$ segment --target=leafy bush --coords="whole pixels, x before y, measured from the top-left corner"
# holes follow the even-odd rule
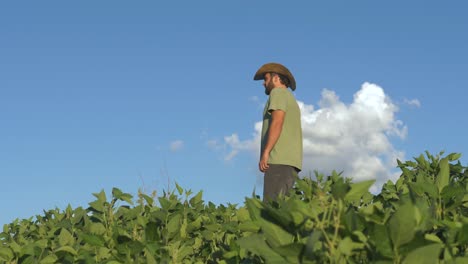
[[[293,190],[286,196],[282,196],[272,202],[263,202],[255,196],[247,198],[243,206],[229,205],[216,205],[202,200],[202,191],[194,195],[177,185],[175,190],[158,198],[140,192],[135,202],[131,195],[114,188],[109,201],[104,191],[93,195],[97,198],[86,208],[45,210],[43,214],[4,225],[0,238],[0,263],[253,263],[468,263],[468,170],[458,162],[460,154],[451,154],[442,158],[443,152],[436,156],[427,153],[411,161],[397,163],[403,174],[396,183],[387,182],[377,196],[367,191],[375,181],[353,182],[336,173],[326,177],[317,173],[315,179],[307,178],[298,180]]]

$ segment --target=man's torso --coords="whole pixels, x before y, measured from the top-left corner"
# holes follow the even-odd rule
[[[271,92],[263,113],[263,120],[261,144],[262,153],[266,143],[268,130],[271,120],[271,111],[276,110],[281,110],[286,112],[280,137],[271,151],[268,163],[273,164],[280,164],[293,166],[300,170],[302,169],[302,153],[303,149],[302,142],[302,133],[300,109],[293,95],[289,90],[282,88],[274,88]]]

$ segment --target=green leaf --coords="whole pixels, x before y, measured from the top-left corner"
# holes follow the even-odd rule
[[[240,223],[238,227],[240,231],[245,232],[258,232],[256,231],[260,230],[260,226],[255,223],[255,222],[250,221],[248,222]]]
[[[467,264],[468,262],[468,257],[458,257],[454,259],[455,263],[456,264]]]
[[[247,208],[249,212],[249,215],[252,220],[257,220],[261,219],[261,208],[263,208],[263,206],[261,202],[257,199],[247,198],[245,202]]]
[[[21,246],[20,246],[14,241],[13,240],[10,244],[10,246],[14,253],[19,254],[20,254],[21,250]]]
[[[443,188],[449,184],[449,177],[450,173],[449,168],[449,163],[448,158],[442,158],[439,165],[439,172],[437,176],[436,183],[438,188],[439,194],[442,192]]]
[[[131,205],[133,205],[133,201],[132,200],[133,196],[127,193],[125,193],[121,195],[120,200],[124,201]]]
[[[390,219],[388,227],[389,227],[389,231],[393,244],[395,250],[402,245],[409,242],[413,239],[415,232],[416,223],[415,214],[415,210],[412,204],[407,204],[407,203],[400,206]]]
[[[269,247],[261,235],[251,235],[253,236],[244,237],[238,240],[237,241],[238,245],[242,248],[264,258],[266,263],[278,264],[282,264],[287,263],[285,259],[279,255],[276,251]]]
[[[21,248],[21,251],[20,255],[26,255],[35,256],[35,248],[36,248],[33,242],[31,242],[27,244]]]
[[[180,228],[180,236],[183,240],[184,239],[187,237],[187,227],[188,223],[187,222],[187,218],[184,218],[182,222],[182,224]]]
[[[136,255],[142,253],[140,252],[144,249],[145,245],[139,241],[132,241],[134,240],[127,242],[127,247],[132,251],[130,251],[132,255]]]
[[[187,232],[192,232],[196,230],[199,230],[201,228],[202,222],[203,221],[201,216],[198,216],[197,218],[189,223],[188,227],[187,227],[189,231]]]
[[[111,255],[111,250],[109,248],[105,247],[100,247],[97,253],[98,258],[102,259],[106,259],[110,257]]]
[[[243,222],[250,220],[250,218],[248,210],[244,207],[241,208],[240,207],[238,211],[237,209],[237,215],[238,221]]]
[[[177,184],[179,183],[175,183],[176,187],[180,196],[181,195],[183,194],[183,188],[182,187]]]
[[[226,259],[234,258],[234,257],[238,256],[238,252],[236,251],[227,251],[229,252],[225,252],[223,255],[223,258]],[[217,263],[219,264],[219,262]],[[225,261],[224,263],[226,263]]]
[[[443,244],[443,242],[437,235],[433,234],[425,234],[424,237],[426,240],[434,242]]]
[[[277,253],[278,253],[290,263],[300,263],[300,260],[301,254],[305,246],[304,244],[296,243],[290,243],[292,244],[282,246],[274,249]]]
[[[169,234],[174,234],[178,232],[179,230],[181,219],[181,215],[179,214],[175,214],[177,215],[172,216],[168,223],[167,228]]]
[[[439,257],[440,251],[443,245],[439,244],[429,244],[431,245],[424,246],[416,249],[410,252],[403,261],[403,264],[411,264],[418,263],[431,264],[435,264],[439,263]]]
[[[318,231],[316,232],[312,232],[307,239],[303,256],[303,258],[309,260],[313,260],[317,259],[316,253],[319,252],[319,254],[322,250],[322,245],[321,240],[323,236],[322,232]]]
[[[147,195],[142,193],[143,194],[140,194],[145,200],[148,205],[153,206],[154,204],[154,199],[151,197]]]
[[[51,254],[42,259],[39,263],[42,264],[52,264],[57,262],[58,261],[58,257],[54,254]]]
[[[149,264],[157,264],[157,262],[155,258],[154,257],[152,252],[146,248],[144,250],[146,258],[146,263]]]
[[[71,254],[76,256],[77,254],[76,250],[70,246],[65,246],[61,247],[55,250],[55,252],[67,252]]]
[[[347,237],[344,238],[344,239],[339,242],[338,248],[342,254],[346,256],[350,256],[352,255],[352,251],[356,249],[363,249],[365,245],[363,243],[359,243],[353,242],[351,238]]]
[[[70,204],[68,204],[65,210],[65,212],[67,216],[67,218],[70,218],[72,216],[73,212],[73,210]]]
[[[172,205],[170,201],[164,197],[159,197],[158,200],[162,209],[167,210],[169,210],[171,206]]]
[[[296,187],[298,191],[300,191],[304,192],[304,193],[307,198],[312,198],[310,197],[312,192],[312,188],[305,179],[301,179],[296,181]]]
[[[178,260],[183,260],[189,255],[193,254],[193,250],[192,247],[184,245],[178,250]]]
[[[120,189],[116,188],[113,188],[112,190],[112,194],[115,199],[119,200],[124,201],[130,204],[133,204],[132,197],[133,199],[133,196],[127,193],[123,193]]]
[[[114,235],[117,235],[119,240],[120,238],[123,241],[128,241],[132,240],[132,236],[129,233],[130,230],[124,229],[123,227],[117,226],[119,227],[114,228]]]
[[[89,204],[92,209],[99,212],[104,212],[105,208],[104,210],[104,202],[100,201],[101,200],[97,200],[95,201],[89,203]]]
[[[119,189],[114,187],[112,190],[112,194],[114,198],[119,199],[120,199],[121,195],[122,197],[123,192]]]
[[[432,183],[431,183],[426,180],[425,181],[416,183],[417,185],[421,187],[422,191],[423,191],[429,195],[429,197],[433,198],[437,198],[438,196],[438,191],[437,186],[436,186]]]
[[[355,183],[351,184],[351,190],[345,195],[344,199],[349,202],[353,202],[360,201],[361,197],[368,192],[369,188],[374,184],[375,180],[367,180],[369,181],[364,181],[357,183]]]
[[[106,195],[104,191],[105,190],[101,190],[101,192],[97,193],[93,193],[93,197],[94,196],[102,203],[106,202],[107,200]]]
[[[216,224],[209,224],[205,225],[205,228],[210,231],[217,232],[220,228],[221,227],[220,224],[214,223]]]
[[[213,240],[214,236],[214,233],[211,231],[207,230],[203,230],[201,233],[204,239],[208,241],[209,241]]]
[[[468,244],[468,223],[465,223],[460,229],[458,237],[458,241],[456,241],[460,244]]]
[[[14,258],[14,254],[12,250],[8,248],[0,247],[0,257],[7,261],[9,261],[13,259]]]
[[[194,197],[190,199],[190,205],[195,206],[198,204],[202,201],[202,196],[203,192],[201,191],[197,193]]]
[[[368,239],[369,238],[360,231],[355,231],[351,233],[353,233],[353,235],[354,235],[358,238],[360,242],[366,243]]]
[[[286,231],[281,227],[275,224],[265,220],[261,221],[261,228],[268,243],[273,247],[277,247],[289,244],[293,242],[294,236],[289,233]]]
[[[291,208],[283,207],[278,209],[268,206],[266,206],[263,211],[262,214],[263,219],[272,222],[281,226],[287,226],[294,222],[291,214],[292,210],[289,209]]]
[[[72,224],[77,224],[84,219],[88,217],[87,212],[87,211],[80,207],[79,207],[74,210],[73,215],[71,220]]]
[[[146,241],[150,242],[159,240],[158,231],[158,227],[157,223],[153,222],[149,222],[146,226],[145,231],[145,235]]]
[[[414,158],[418,163],[420,166],[424,168],[428,168],[428,163],[425,158],[423,154],[421,154],[418,158]]]
[[[351,209],[346,212],[344,216],[344,224],[348,231],[352,232],[356,230],[364,230],[365,226],[364,222],[361,216],[357,214],[357,212],[356,211]],[[373,210],[374,205],[369,205]]]
[[[452,198],[454,198],[461,201],[466,192],[465,188],[461,186],[450,185],[446,185],[448,186],[444,187],[441,193],[441,196],[442,198],[447,200],[447,201]]]
[[[74,239],[72,235],[67,229],[63,228],[62,228],[60,233],[59,236],[59,244],[60,246],[73,245],[74,241]]]
[[[347,193],[350,188],[349,184],[344,182],[344,180],[343,178],[339,178],[339,180],[333,183],[333,184],[331,187],[331,193],[335,199],[343,199]]]
[[[92,246],[100,247],[104,246],[104,244],[105,242],[103,237],[99,235],[89,234],[85,234],[85,233],[80,236],[83,240],[83,241]]]
[[[46,239],[40,239],[35,242],[35,246],[39,247],[40,249],[44,249],[48,247],[48,242],[50,242]]]
[[[291,211],[290,214],[292,218],[294,225],[294,226],[298,226],[304,222],[304,218],[303,214],[296,211]]]
[[[389,257],[393,257],[393,252],[391,243],[390,236],[386,227],[386,226],[378,224],[375,224],[372,230],[371,236],[370,239],[371,241],[375,241],[376,249],[382,256]]]
[[[422,185],[422,184],[414,182],[408,182],[408,186],[409,186],[411,190],[419,196],[421,196],[425,194],[424,190],[421,185]]]
[[[102,235],[106,233],[106,229],[104,225],[101,223],[91,223],[89,226],[89,230],[91,234],[93,234]]]
[[[449,160],[450,161],[454,161],[460,159],[460,157],[463,155],[460,153],[452,153],[447,156],[447,157]]]

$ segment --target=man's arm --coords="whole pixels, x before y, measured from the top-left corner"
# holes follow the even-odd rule
[[[285,116],[285,112],[281,110],[275,110],[271,112],[272,116],[267,138],[267,141],[260,160],[259,164],[259,168],[261,172],[265,172],[268,168],[268,164],[269,156],[271,151],[275,145],[281,134],[282,129]]]

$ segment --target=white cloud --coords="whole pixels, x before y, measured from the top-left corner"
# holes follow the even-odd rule
[[[229,136],[225,136],[222,143],[215,139],[210,140],[206,142],[207,146],[213,150],[218,151],[223,151],[224,155],[223,159],[226,161],[230,161],[242,151],[244,151],[252,153],[256,153],[260,151],[260,144],[259,146],[262,122],[257,122],[255,125],[255,131],[252,135],[252,139],[243,141],[239,140],[238,134],[234,133]]]
[[[184,144],[185,143],[181,140],[176,140],[170,143],[170,149],[173,153],[174,152],[178,151],[183,148]]]
[[[214,140],[208,140],[206,143],[208,147],[214,150],[218,150],[223,147],[222,146],[218,141],[213,139]]]
[[[225,160],[228,161],[233,159],[239,152],[240,151],[253,151],[257,149],[258,148],[259,149],[257,142],[259,142],[260,138],[256,134],[260,135],[261,131],[258,132],[256,131],[253,136],[253,139],[250,140],[240,141],[237,134],[235,133],[230,136],[228,136],[224,137],[224,141],[230,150],[228,154],[225,156]],[[255,127],[259,126],[260,131],[261,129],[261,123]]]
[[[417,99],[412,99],[410,100],[406,98],[404,98],[404,103],[408,105],[413,106],[418,108],[421,107],[421,104],[419,100]]]
[[[395,115],[398,109],[389,96],[385,94],[383,89],[376,84],[364,83],[359,91],[354,94],[354,98],[351,104],[344,104],[334,92],[325,88],[322,92],[321,99],[318,104],[319,108],[315,109],[313,105],[298,101],[302,115],[303,143],[304,147],[303,174],[308,175],[315,170],[328,174],[331,170],[342,171],[344,176],[358,180],[376,179],[379,186],[389,179],[394,180],[399,176],[395,169],[397,158],[404,159],[404,151],[396,150],[390,141],[391,136],[405,140],[407,133],[407,127]],[[224,143],[215,142],[218,146],[223,145],[227,150],[225,159],[230,160],[243,151],[253,153],[255,157],[259,157],[261,122],[256,122],[251,139],[240,140],[237,134],[233,134],[224,138]]]

